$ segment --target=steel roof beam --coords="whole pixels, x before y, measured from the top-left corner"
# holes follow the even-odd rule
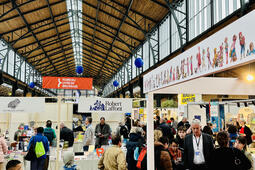
[[[130,10],[130,11],[139,15],[146,19],[151,21],[155,23],[158,23],[160,21],[157,21],[154,19],[139,12],[135,10],[131,9]],[[111,0],[111,1],[120,6],[121,6],[121,7],[126,9],[127,7],[119,2],[115,0]]]
[[[92,46],[88,48],[90,48],[90,57],[93,58],[92,55],[92,48],[94,51],[95,37],[96,29],[98,21],[99,12],[101,1],[102,0],[97,0],[97,4],[96,15],[94,26],[93,31],[93,35],[92,40],[93,38]],[[90,66],[90,62],[89,60],[88,66]]]
[[[21,26],[23,27],[19,27],[9,31],[2,33],[0,34],[3,35],[8,34],[22,29],[26,28],[26,26]],[[36,25],[42,23],[51,19],[51,17],[49,17],[32,23],[30,24],[31,26]],[[64,15],[68,13],[66,12],[62,12],[64,13],[61,13],[57,15],[54,16],[54,18],[56,18]],[[47,25],[52,24],[52,21],[51,23],[47,23]]]
[[[131,55],[131,53],[125,50],[120,48],[120,47],[113,45],[113,47],[126,53],[130,55]],[[95,35],[96,39],[99,39],[97,40],[101,41],[106,44],[111,45],[110,43],[96,36]],[[92,37],[92,34],[89,33],[85,31],[82,32],[85,34],[84,36],[88,35]]]
[[[24,12],[23,15],[29,14],[35,12],[35,11],[39,11],[40,10],[48,7],[49,6],[45,5],[44,6],[34,9]],[[3,22],[8,21],[15,18],[19,17],[18,13],[17,15],[11,16],[11,17],[0,20],[0,24]],[[65,2],[67,0],[61,0],[57,2],[56,2],[49,4],[52,6]],[[15,0],[10,0],[13,1]]]
[[[96,58],[92,56],[91,60],[96,63],[98,64],[102,64],[103,62],[103,61]],[[88,56],[87,57],[90,57],[90,55],[86,53],[82,52],[82,54],[87,55],[84,57]],[[108,63],[106,64],[110,67],[113,67],[108,64]],[[115,67],[114,67],[114,68],[118,69]],[[84,58],[83,57],[83,59],[84,59]],[[87,59],[88,59],[89,58],[87,58]],[[102,63],[99,63],[100,62]]]
[[[45,45],[43,44],[41,45],[45,48],[58,43],[58,38],[53,40],[52,41],[52,42]],[[37,48],[34,49],[21,54],[22,55],[23,55],[27,57],[30,56],[28,55],[32,53],[37,50],[39,49]],[[65,41],[70,39],[71,38],[68,34],[66,37],[68,38],[61,39],[61,41]]]
[[[92,66],[94,67],[88,68],[90,67],[86,67],[86,68],[90,69],[94,69],[92,68],[95,67],[99,68],[97,71],[98,72],[100,68],[101,66],[101,64],[98,64],[96,63]],[[109,74],[113,74],[116,70],[113,70],[112,68],[105,67],[109,69],[107,70],[111,73]],[[84,61],[87,61],[88,63],[89,59],[87,58],[86,57]]]
[[[68,63],[67,62],[66,54],[65,53],[62,42],[60,39],[60,35],[58,30],[57,27],[54,16],[53,17],[53,13],[50,5],[49,0],[46,0],[50,13],[52,21],[53,21],[54,25],[58,38],[58,40],[62,50],[62,52],[66,60],[66,64],[67,64],[70,71],[70,67]]]
[[[120,21],[122,20],[122,19],[115,16],[110,13],[103,10],[100,11],[107,15]],[[98,8],[94,5],[89,3],[84,0],[82,0],[83,3],[95,9],[96,9]],[[124,23],[136,29],[140,29],[138,27],[134,25],[129,23]],[[103,0],[102,3],[104,3]]]
[[[20,10],[17,6],[16,2],[14,1],[16,0],[12,0],[12,4],[14,9],[15,7],[17,11],[20,16],[26,25],[29,31],[31,31],[30,25],[29,24],[24,16]],[[37,37],[34,33],[33,31],[31,32],[34,38],[37,42],[38,44],[41,48],[44,53],[45,57],[46,57],[50,60],[50,59],[47,55],[44,49],[42,48],[40,43]],[[51,61],[50,61],[53,66],[55,69],[55,67],[52,63]],[[55,71],[57,73],[58,73],[56,69]]]
[[[95,45],[102,48],[106,50],[108,50],[108,47],[99,42],[95,41]],[[83,40],[85,40],[92,43],[92,39],[91,39],[87,37],[83,36]],[[112,50],[112,53],[116,54],[115,55],[123,57],[125,60],[126,58],[126,57],[119,54]]]
[[[30,28],[28,32],[23,35],[17,39],[10,42],[13,46],[16,42],[18,42],[19,41],[30,37],[34,35],[33,34],[40,34],[48,31],[54,29],[54,25],[53,27],[51,27],[47,29],[34,33],[32,29]],[[69,20],[68,22],[63,23],[57,26],[59,27],[69,24]],[[32,33],[29,35],[26,34]],[[26,35],[28,35],[27,36],[23,36]]]
[[[83,43],[83,46],[85,46],[89,48],[92,48],[94,52],[95,51],[102,53],[103,55],[107,55],[107,54],[97,49],[93,48],[92,47],[88,45]],[[120,60],[115,58],[111,56],[109,57],[117,61],[122,62],[124,61],[122,60]],[[100,57],[104,59],[107,57],[105,56],[106,57],[101,56]],[[89,52],[88,50],[90,49],[84,48],[85,50]],[[114,62],[114,64],[116,64],[120,66],[120,65]],[[93,53],[93,52],[92,51],[92,53]],[[97,55],[97,54],[96,53],[96,55]]]
[[[130,0],[129,3],[129,4],[124,15],[120,24],[119,23],[118,31],[117,31],[113,40],[111,44],[110,48],[107,53],[106,58],[104,61],[103,65],[102,65],[100,70],[98,71],[98,75],[96,76],[99,76],[100,72],[104,66],[105,63],[108,57],[110,52],[112,49],[114,42],[115,42],[120,30],[121,30],[121,28],[127,17],[129,10],[130,10],[133,3],[133,0]]]
[[[69,52],[71,53],[66,54],[68,59],[71,58],[75,57],[73,56],[73,52]],[[62,60],[62,58],[61,57],[57,57],[57,58],[52,59],[52,61],[58,61]],[[42,65],[47,63],[50,61],[46,61],[41,63],[39,64]],[[70,55],[70,56],[69,57],[69,55]],[[55,63],[56,62],[54,62],[54,63]]]
[[[35,55],[36,56],[32,56],[28,58],[26,59],[29,59],[34,58],[44,54],[44,52],[40,53]],[[45,52],[47,53],[50,52],[54,50],[60,49],[62,47],[58,47],[51,50]],[[55,55],[60,53],[55,53],[55,52],[51,54],[49,54],[50,57]],[[65,47],[73,44],[71,43],[69,43],[65,45],[63,46]],[[60,51],[57,51],[61,53],[61,49]],[[65,50],[67,50],[66,48]],[[69,49],[68,48],[68,50],[69,50]],[[52,56],[52,54],[53,54],[53,55]]]
[[[44,62],[44,64],[40,64],[40,65],[35,66],[38,68],[38,66],[44,65],[44,66],[40,67],[39,68],[48,68],[51,64],[47,64],[47,63],[50,63],[48,61],[47,62]],[[62,58],[61,59],[54,62],[54,65],[60,62],[62,62],[66,60]],[[70,56],[67,58],[68,59],[68,61],[72,61],[70,59],[73,59],[73,56]],[[44,64],[47,64],[47,65],[44,65]]]
[[[131,35],[124,32],[120,31],[120,33],[139,42],[141,42],[143,41]],[[117,28],[114,27],[108,24],[98,20],[97,22],[110,28],[116,31],[117,31]],[[84,13],[82,13],[83,15],[93,20],[94,20],[96,19]],[[110,31],[105,28],[100,26],[97,27],[101,27],[100,28],[108,31]],[[92,23],[90,21],[86,20],[87,22]]]
[[[117,40],[117,41],[126,45],[130,50],[131,52],[135,47],[131,45],[126,43],[125,41],[120,39],[121,38],[116,37]],[[110,35],[105,33],[100,30],[96,29],[96,31],[100,33],[113,39],[116,38],[114,36]],[[93,29],[93,27],[87,24],[83,23],[83,25],[88,27],[92,29]],[[112,34],[109,30],[108,32],[110,32]]]
[[[15,48],[18,50],[22,48],[25,48],[29,46],[38,43],[35,41],[33,42],[22,46]],[[41,42],[52,38],[57,37],[57,34],[54,35],[49,37],[47,37],[43,39],[39,40]],[[59,34],[62,35],[70,32],[70,30],[62,32]],[[53,42],[53,40],[51,40],[45,43],[42,44],[45,45],[48,43]],[[66,35],[62,37],[61,38],[68,36]],[[56,40],[55,38],[54,42]]]

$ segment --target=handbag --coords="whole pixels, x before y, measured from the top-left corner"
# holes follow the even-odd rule
[[[35,150],[34,142],[31,141],[31,144],[27,153],[25,157],[23,158],[28,161],[32,161],[32,160],[36,159],[36,155]]]

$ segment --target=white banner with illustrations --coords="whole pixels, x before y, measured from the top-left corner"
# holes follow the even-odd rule
[[[255,24],[254,20],[255,16],[255,9],[253,11],[227,26],[201,42],[164,64],[148,73],[144,77],[144,85],[143,83],[144,93],[146,93],[171,85],[182,82],[188,80],[218,72],[239,66],[250,62],[255,60],[255,47],[254,49],[255,37],[254,30]]]
[[[0,113],[17,113],[15,112],[22,113],[38,113],[45,112],[45,98],[41,97],[0,97]]]
[[[105,113],[109,112],[120,113],[131,113],[132,111],[132,99],[124,98],[92,98],[80,97],[79,99],[78,108],[78,112],[90,112]]]

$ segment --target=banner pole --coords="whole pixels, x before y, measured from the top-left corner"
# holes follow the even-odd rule
[[[58,170],[59,164],[59,151],[60,137],[60,116],[61,102],[61,97],[56,98],[59,100],[57,100],[58,104],[58,108],[57,123],[58,130],[57,133],[57,154],[56,159],[55,170]]]

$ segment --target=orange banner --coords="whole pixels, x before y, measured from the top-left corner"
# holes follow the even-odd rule
[[[92,78],[87,78],[69,77],[52,77],[44,76],[42,82],[42,86],[43,88],[54,89],[77,89],[88,90],[92,90],[93,80]]]

